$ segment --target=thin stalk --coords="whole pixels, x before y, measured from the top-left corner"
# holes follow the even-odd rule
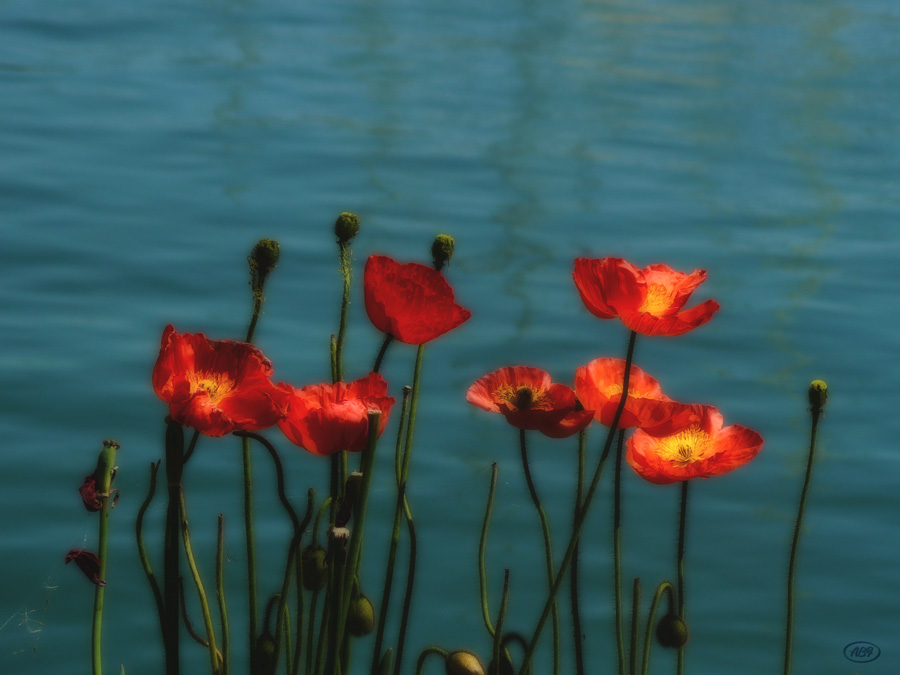
[[[166,627],[166,620],[165,605],[161,591],[152,568],[143,538],[143,520],[147,510],[155,494],[158,470],[161,462],[150,463],[150,482],[147,495],[138,512],[136,523],[136,535],[139,557],[153,594],[164,642],[166,644],[169,637]]]
[[[248,636],[250,660],[251,665],[257,663],[256,654],[258,611],[256,557],[253,518],[253,500],[252,467],[250,451],[250,439],[245,437],[242,442],[243,492],[245,541],[247,560],[248,616]]]
[[[509,580],[510,570],[506,567],[504,575],[504,581],[500,607],[498,614],[497,624],[497,628],[493,636],[493,661],[496,670],[488,675],[500,675],[501,671],[501,665],[500,657],[502,649],[502,630],[507,610],[509,589]]]
[[[222,637],[222,675],[229,675],[230,669],[230,636],[225,595],[224,572],[224,515],[219,513],[218,520],[217,533],[216,566],[215,574],[216,584],[216,595],[218,604]]]
[[[668,593],[670,606],[673,604],[673,589],[671,583],[665,581],[658,586],[650,608],[646,626],[644,645],[642,669],[642,675],[649,675],[650,652],[652,639],[654,633],[653,629],[655,622],[658,605],[664,592]]]
[[[630,637],[629,670],[630,675],[636,675],[637,671],[637,646],[639,627],[641,596],[641,589],[640,578],[635,577],[633,583],[632,608],[632,617]]]
[[[802,523],[804,517],[807,499],[810,488],[815,454],[818,424],[826,398],[824,382],[816,380],[810,388],[811,414],[810,444],[804,483],[801,493],[799,506],[793,536],[788,568],[787,591],[787,605],[784,660],[784,675],[789,675],[791,670],[793,635],[796,567]]]
[[[411,608],[415,577],[417,557],[417,538],[413,518],[407,501],[404,494],[403,504],[410,542],[407,581],[402,609],[397,648],[397,661],[395,667],[394,674],[399,675],[399,667],[404,651],[407,629]]]
[[[491,637],[496,639],[497,632],[492,624],[488,599],[485,558],[488,529],[490,521],[498,476],[498,463],[493,461],[489,491],[481,533],[478,555],[479,573],[479,581],[483,619],[487,630]]]
[[[636,338],[636,334],[633,330],[630,335],[625,364],[622,395],[604,445],[598,465],[587,493],[558,572],[524,657],[522,666],[519,671],[520,675],[526,675],[530,666],[542,629],[551,611],[555,597],[561,585],[566,572],[570,563],[588,512],[601,477],[628,395],[628,388],[631,368]]]
[[[681,484],[681,498],[679,532],[677,554],[678,614],[681,619],[686,622],[685,607],[685,586],[684,563],[686,524],[689,480],[683,480]],[[681,645],[677,653],[677,675],[684,675],[684,659],[685,645]]]
[[[375,672],[382,658],[382,651],[384,634],[390,602],[396,557],[400,533],[402,496],[400,490],[403,454],[402,449],[403,445],[402,441],[408,414],[411,387],[407,386],[403,388],[403,395],[395,449],[395,479],[398,489],[397,504],[390,542],[378,620],[375,643],[371,665],[371,671]]]
[[[585,675],[584,662],[584,637],[580,614],[579,574],[579,563],[580,541],[576,545],[573,553],[570,576],[570,599],[576,668],[576,675]],[[576,487],[576,494],[573,518],[573,529],[577,520],[583,498],[586,457],[586,431],[582,430],[579,434],[578,447],[578,463]]]
[[[335,361],[335,381],[343,380],[343,361],[342,357],[346,332],[348,308],[350,301],[350,293],[352,277],[352,270],[350,262],[351,252],[348,242],[338,241],[343,288],[339,327],[335,347],[336,356]]]
[[[166,429],[166,458],[165,465],[168,490],[168,500],[164,538],[164,580],[166,669],[167,675],[180,675],[180,624],[179,601],[180,557],[180,538],[181,516],[180,495],[183,470],[184,444],[183,430],[180,424],[170,420]]]
[[[619,675],[624,675],[626,668],[625,651],[623,631],[622,603],[621,564],[621,471],[624,430],[619,430],[614,472],[613,542],[614,595],[615,611],[615,629],[618,659],[618,669]]]
[[[96,584],[95,589],[92,630],[92,675],[102,675],[102,653],[101,648],[102,626],[102,620],[106,579],[109,505],[112,479],[115,469],[116,452],[120,445],[114,441],[104,441],[103,447],[99,455],[97,466],[94,476],[96,483],[96,493],[101,505],[99,513],[98,554],[99,564],[98,578],[101,583]]]
[[[201,577],[194,558],[191,545],[184,498],[183,488],[179,490],[181,521],[181,530],[185,556],[195,584],[197,589],[206,632],[211,665],[211,674],[220,675],[220,657],[216,645],[216,641],[209,606]]]
[[[378,373],[382,364],[383,359],[389,346],[393,340],[393,336],[387,332],[375,360],[372,372]]]
[[[432,655],[432,654],[441,656],[446,660],[448,653],[446,650],[436,647],[428,647],[420,653],[416,666],[415,675],[422,675],[424,663],[428,656]]]
[[[526,444],[526,433],[524,429],[520,429],[520,450],[524,473],[529,493],[539,516],[544,543],[545,560],[547,568],[548,586],[552,589],[554,578],[554,568],[552,553],[552,546],[549,522],[543,508],[535,487],[529,466]],[[553,674],[558,675],[560,664],[560,637],[558,605],[554,597],[552,609],[553,631]]]

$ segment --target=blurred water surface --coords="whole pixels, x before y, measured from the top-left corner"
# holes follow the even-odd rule
[[[95,545],[96,523],[82,510],[75,492],[106,436],[120,440],[119,505],[113,514],[105,641],[108,669],[137,675],[162,671],[155,613],[133,544],[133,520],[148,484],[148,465],[161,456],[164,409],[149,381],[164,324],[220,338],[243,336],[250,307],[244,256],[261,235],[281,241],[282,261],[270,282],[257,341],[276,365],[276,377],[297,384],[327,380],[328,337],[336,330],[340,284],[330,223],[344,209],[360,214],[364,228],[354,244],[357,283],[372,251],[425,262],[433,235],[452,233],[458,250],[447,276],[473,319],[427,348],[410,498],[420,533],[418,587],[406,664],[428,643],[489,653],[478,602],[475,551],[492,460],[500,462],[500,485],[487,558],[495,609],[505,566],[512,567],[509,628],[532,631],[545,584],[538,524],[523,483],[514,429],[463,400],[470,382],[503,365],[532,364],[571,384],[575,367],[601,355],[622,356],[627,332],[616,322],[600,322],[582,307],[570,278],[573,257],[614,255],[710,272],[698,298],[715,297],[723,308],[709,325],[678,339],[640,339],[635,360],[679,400],[715,403],[729,422],[754,427],[767,439],[759,458],[738,472],[693,486],[688,539],[689,673],[777,672],[781,662],[785,565],[807,446],[806,388],[811,378],[825,378],[832,390],[801,549],[794,672],[894,674],[900,667],[897,615],[900,458],[897,453],[898,207],[900,8],[886,0],[795,2],[500,0],[490,3],[395,0],[316,3],[250,0],[137,3],[0,1],[0,341],[0,430],[5,441],[1,498],[0,671],[21,674],[86,671],[92,588],[61,560],[68,549]],[[211,565],[216,513],[227,514],[235,659],[243,665],[239,449],[227,440],[202,442],[186,476],[196,551]],[[625,474],[625,580],[641,576],[646,595],[673,571],[678,488],[648,485]],[[605,481],[586,531],[582,562],[586,647],[591,673],[612,665],[609,482]],[[534,437],[530,456],[561,555],[570,520],[575,444]],[[365,586],[377,600],[392,496],[387,451],[379,464]],[[289,527],[273,493],[274,479],[260,453],[256,468],[260,549],[272,552]],[[351,377],[367,373],[381,339],[369,325],[356,286],[346,360]],[[323,488],[324,465],[269,434],[284,450],[290,494],[300,504],[309,485]],[[394,345],[383,368],[396,397],[411,377],[415,349]],[[882,656],[868,665],[846,661],[843,646],[859,639],[880,645]],[[281,549],[261,556],[262,593],[276,588]],[[162,499],[148,514],[148,537],[161,542]],[[203,649],[185,647],[189,673],[206,668]],[[360,673],[366,671],[372,643],[359,642]],[[594,459],[604,434],[594,427],[589,444]],[[653,663],[665,673],[670,656],[656,651]]]

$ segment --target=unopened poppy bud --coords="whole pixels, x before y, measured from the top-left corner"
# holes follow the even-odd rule
[[[328,566],[326,560],[326,552],[321,546],[309,546],[303,551],[301,565],[302,582],[305,589],[312,591],[323,589],[327,581]]]
[[[256,666],[253,672],[264,673],[269,673],[273,672],[275,664],[275,638],[267,632],[260,635],[257,639],[255,656]]]
[[[444,234],[438,234],[433,242],[431,250],[435,269],[440,271],[446,263],[449,263],[453,254],[455,242],[452,236]]]
[[[509,657],[501,653],[500,660],[499,675],[515,675],[515,671],[513,665],[510,660]],[[497,671],[495,663],[492,659],[487,670],[488,675],[492,675]]]
[[[815,410],[821,410],[824,406],[826,404],[828,395],[826,382],[820,379],[810,382],[809,393],[809,400],[811,407]]]
[[[688,627],[682,618],[674,614],[668,614],[661,619],[657,625],[656,636],[659,643],[662,647],[677,649],[683,646],[687,643],[689,636]]]
[[[445,662],[446,671],[446,675],[485,675],[485,670],[479,659],[471,652],[463,650],[457,650],[448,655]]]
[[[349,212],[343,212],[338,217],[334,226],[334,231],[339,243],[347,243],[358,234],[360,227],[360,220],[358,216]]]
[[[371,633],[375,625],[374,606],[368,597],[364,595],[360,595],[351,599],[348,611],[346,627],[350,634],[356,637],[362,637]]]
[[[260,239],[254,247],[248,259],[251,275],[251,285],[255,293],[261,293],[267,277],[276,266],[279,258],[280,251],[280,247],[277,241],[270,239]]]
[[[363,474],[359,471],[354,471],[346,478],[344,496],[345,500],[352,505],[356,503],[362,483]]]

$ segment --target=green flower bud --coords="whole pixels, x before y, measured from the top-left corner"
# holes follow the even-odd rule
[[[827,385],[825,381],[818,379],[810,382],[809,393],[809,400],[811,407],[815,410],[821,410],[827,401],[828,394],[827,389]]]
[[[279,258],[280,251],[280,247],[277,241],[270,239],[260,239],[254,247],[248,259],[251,275],[251,283],[254,293],[261,294],[263,287],[268,276],[276,266]]]
[[[360,220],[358,216],[352,213],[344,212],[338,216],[334,226],[334,231],[339,243],[347,243],[358,234],[360,226]]]
[[[440,234],[436,236],[431,249],[435,269],[440,271],[446,263],[449,263],[453,254],[455,242],[452,236],[444,234]]]
[[[485,670],[479,659],[471,652],[463,650],[457,650],[448,655],[445,662],[446,670],[446,675],[485,675]]]
[[[348,612],[346,626],[349,633],[355,637],[362,637],[371,633],[375,626],[375,617],[373,604],[367,596],[360,595],[351,599]]]
[[[657,625],[656,636],[660,645],[666,648],[672,648],[676,649],[680,648],[686,644],[689,638],[689,633],[687,625],[682,618],[674,614],[668,614],[661,619]]]
[[[326,551],[320,546],[311,545],[305,548],[302,554],[301,563],[301,571],[302,581],[304,588],[311,591],[320,590],[326,585],[328,572],[328,568],[326,560]]]
[[[275,640],[269,633],[264,633],[257,638],[255,659],[256,665],[253,672],[264,673],[268,673],[272,672],[275,665],[276,654],[275,653]]]

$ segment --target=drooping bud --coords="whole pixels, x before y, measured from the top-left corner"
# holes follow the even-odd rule
[[[448,655],[445,662],[446,671],[446,675],[485,675],[485,670],[479,659],[471,652],[464,650],[457,650]]]
[[[279,258],[280,251],[280,247],[277,241],[270,239],[260,239],[256,244],[248,258],[248,262],[251,274],[251,284],[254,294],[261,295],[268,276],[276,266]]]
[[[809,389],[809,399],[810,405],[814,411],[819,411],[825,406],[828,397],[827,386],[826,382],[820,379],[811,381]]]
[[[302,554],[301,563],[301,568],[302,582],[305,589],[310,591],[321,590],[326,585],[328,573],[328,567],[326,559],[326,551],[320,546],[312,545],[305,548]]]
[[[659,643],[662,647],[677,649],[683,646],[687,643],[689,636],[688,627],[682,618],[674,614],[668,614],[661,619],[657,625],[656,636]]]
[[[338,239],[338,243],[343,244],[347,243],[358,234],[360,227],[360,220],[358,216],[349,212],[343,212],[338,217],[334,226],[334,232]]]
[[[453,254],[455,242],[452,236],[444,234],[438,234],[433,242],[431,250],[435,269],[440,271],[446,263],[449,263]]]
[[[508,656],[501,652],[500,658],[499,675],[515,675],[514,667]],[[489,664],[487,671],[488,675],[492,675],[497,672],[495,662],[492,660]]]
[[[362,637],[371,633],[375,625],[375,618],[373,605],[369,598],[363,594],[352,598],[349,606],[346,627],[349,633],[355,637]]]
[[[254,672],[263,673],[273,673],[276,659],[275,648],[275,640],[273,636],[266,631],[256,639],[255,664]]]

